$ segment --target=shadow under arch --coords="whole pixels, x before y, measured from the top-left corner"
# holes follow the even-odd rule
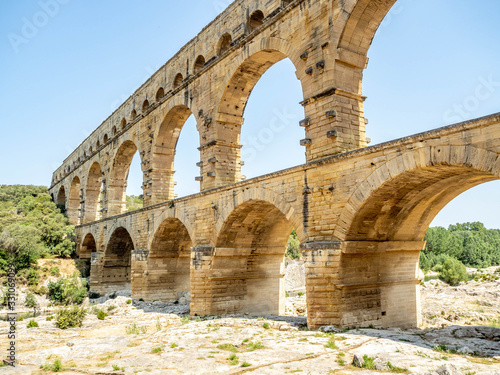
[[[140,280],[141,288],[141,292],[136,292],[136,277],[132,286],[132,290],[135,297],[139,296],[147,301],[161,300],[162,301],[174,301],[186,296],[190,291],[190,266],[192,241],[187,229],[178,218],[168,217],[162,221],[155,232],[150,248],[147,266],[147,276]]]
[[[123,227],[117,227],[112,233],[108,241],[102,262],[102,268],[100,272],[100,282],[99,288],[101,292],[107,293],[115,291],[123,291],[121,290],[131,291],[131,260],[132,252],[135,248],[132,238],[127,230]]]
[[[66,214],[66,194],[64,186],[61,186],[59,189],[57,197],[55,202],[57,206],[61,211],[64,214]]]
[[[82,259],[91,259],[92,253],[98,252],[97,251],[97,246],[94,235],[91,233],[87,233],[82,242],[79,249],[79,258]]]
[[[283,315],[285,311],[285,296],[283,276],[284,270],[284,256],[288,239],[294,226],[283,212],[273,204],[264,200],[249,200],[240,204],[229,214],[217,236],[211,267],[212,276],[211,308],[212,314],[225,314],[246,313],[252,315]]]
[[[101,207],[102,177],[102,170],[100,165],[98,162],[94,162],[90,168],[88,173],[85,194],[85,202],[84,223],[92,222],[101,219]]]
[[[336,237],[343,241],[339,267],[339,293],[343,311],[349,311],[340,318],[340,326],[373,325],[377,327],[397,326],[410,328],[418,326],[421,322],[419,282],[420,278],[419,263],[420,253],[425,247],[424,236],[434,217],[451,201],[465,191],[483,183],[500,179],[499,167],[500,159],[497,153],[470,146],[460,146],[438,145],[407,152],[380,166],[364,181],[360,184],[349,200],[340,217],[338,227],[335,232]],[[364,296],[360,306],[359,296]]]
[[[174,172],[175,174],[174,165],[177,145],[182,130],[186,122],[193,113],[190,107],[183,104],[177,104],[168,110],[155,135],[154,140],[152,162],[153,168],[152,177],[153,183],[152,200],[152,204],[163,202],[174,199]]]
[[[110,180],[107,189],[108,199],[108,216],[118,215],[126,212],[126,196],[127,182],[131,164],[134,157],[138,150],[138,148],[134,142],[130,140],[125,140],[120,146],[114,156],[113,160],[113,164],[110,176]]]
[[[81,191],[81,182],[79,177],[75,176],[72,181],[68,198],[67,210],[67,214],[69,221],[71,225],[80,225]]]

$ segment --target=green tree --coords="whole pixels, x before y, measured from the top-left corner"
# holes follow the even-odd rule
[[[440,278],[451,285],[454,286],[458,285],[462,281],[468,281],[468,276],[466,268],[464,264],[458,260],[454,259],[449,259],[445,261],[445,262],[440,273]]]
[[[287,248],[285,256],[290,259],[299,259],[303,256],[302,255],[300,251],[300,242],[299,240],[295,229],[293,229],[293,230],[289,237],[287,244]]]

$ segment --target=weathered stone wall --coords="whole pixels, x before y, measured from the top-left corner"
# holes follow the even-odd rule
[[[79,244],[90,234],[95,238],[102,265],[110,248],[110,240],[118,229],[124,228],[132,238],[135,250],[144,250],[136,271],[132,262],[132,288],[134,296],[148,300],[173,298],[186,287],[186,281],[177,281],[179,265],[185,276],[186,250],[190,248],[190,269],[191,313],[200,315],[248,312],[253,314],[282,313],[284,296],[282,262],[288,235],[294,227],[301,242],[306,266],[306,282],[309,325],[313,327],[329,324],[348,326],[371,324],[378,326],[416,326],[420,320],[418,260],[427,227],[443,206],[462,192],[481,183],[500,178],[500,114],[490,117],[329,158],[297,167],[157,205],[77,227]],[[93,278],[92,289],[101,289],[99,278]],[[93,274],[103,272],[96,263],[91,270]]]

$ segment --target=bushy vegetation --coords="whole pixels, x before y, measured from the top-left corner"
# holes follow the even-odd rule
[[[35,297],[32,293],[28,293],[26,296],[25,301],[25,306],[29,308],[33,308],[37,306],[37,302]]]
[[[30,328],[37,328],[39,327],[38,323],[34,320],[30,320],[27,326],[28,330]]]
[[[421,268],[425,271],[433,269],[439,272],[440,266],[444,265],[448,259],[454,259],[458,260],[468,267],[482,268],[500,265],[500,229],[486,229],[482,223],[478,222],[450,225],[448,229],[441,227],[434,227],[429,229],[425,237],[427,243],[426,248],[421,254],[420,262]]]
[[[46,187],[15,185],[0,185],[0,276],[4,274],[10,261],[14,262],[18,271],[30,268],[39,258],[52,256],[69,257],[75,252],[75,246],[71,239],[74,235],[74,228],[70,226],[67,218],[52,200]],[[37,275],[32,272],[29,276],[30,285],[36,285]]]
[[[446,260],[441,269],[440,274],[440,278],[444,281],[453,286],[458,285],[462,281],[468,281],[469,278],[467,272],[466,268],[463,263],[456,259],[451,258]]]
[[[299,240],[295,229],[293,229],[293,230],[289,237],[287,244],[287,248],[285,256],[289,259],[300,259],[302,256],[300,252],[300,242]]]
[[[81,327],[84,320],[87,312],[86,312],[85,308],[78,306],[74,306],[70,308],[63,308],[59,309],[56,313],[56,323],[58,328],[63,329],[73,328],[77,327]]]
[[[73,276],[69,278],[61,279],[55,282],[50,282],[48,287],[49,291],[49,295],[50,299],[56,303],[67,305],[74,304],[80,305],[87,296],[87,287],[86,283],[81,280],[77,271]]]
[[[127,196],[126,199],[126,207],[127,211],[134,211],[143,208],[143,200],[142,196],[135,196],[131,195],[133,196]]]

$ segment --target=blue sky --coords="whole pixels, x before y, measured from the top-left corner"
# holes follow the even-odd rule
[[[49,184],[52,173],[79,144],[158,68],[218,14],[229,1],[225,0],[206,1],[114,0],[42,0],[3,2],[0,6],[0,104],[0,184]],[[370,121],[367,130],[373,144],[500,111],[500,28],[498,21],[500,2],[493,0],[470,1],[462,0],[399,0],[379,30],[369,53],[370,62],[364,78],[365,112]],[[301,90],[291,63],[286,60],[272,67],[257,85],[248,103],[242,135],[245,166],[243,172],[248,178],[305,162],[304,149],[297,144],[304,134],[297,122],[303,117]],[[499,181],[473,188],[450,203],[438,216],[433,224],[446,226],[452,223],[481,220],[489,227],[500,228]],[[193,178],[200,172],[194,164],[199,160],[194,122],[191,118],[181,133],[176,161],[177,192],[180,196],[199,191]],[[128,194],[140,194],[141,177],[138,163],[135,159],[130,173]],[[477,99],[476,89],[481,85],[488,94]],[[270,123],[277,124],[270,133]]]

